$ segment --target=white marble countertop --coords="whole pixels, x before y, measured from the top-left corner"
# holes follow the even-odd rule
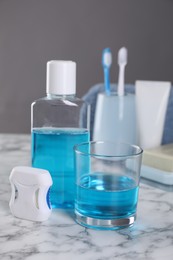
[[[173,192],[165,190],[141,183],[140,188],[137,216],[137,220],[135,224],[132,228],[124,229],[117,231],[97,231],[84,228],[76,224],[70,215],[60,210],[53,210],[51,216],[48,221],[41,223],[32,222],[19,219],[13,217],[10,212],[8,203],[10,198],[11,190],[8,178],[11,170],[14,166],[21,165],[30,165],[30,136],[22,135],[0,135],[0,136],[0,260],[7,260],[13,259],[20,260],[68,260],[76,260],[80,259],[85,260],[108,260],[112,259],[125,260],[133,259],[142,260],[146,259],[151,260],[155,259],[159,260],[168,259],[173,260]]]

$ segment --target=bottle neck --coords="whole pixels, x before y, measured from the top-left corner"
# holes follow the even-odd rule
[[[75,97],[76,95],[77,94],[63,95],[59,95],[55,94],[47,93],[47,98],[50,99],[70,99]]]

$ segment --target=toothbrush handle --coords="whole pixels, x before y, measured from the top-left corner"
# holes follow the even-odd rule
[[[124,78],[125,66],[122,66],[121,64],[120,68],[118,82],[118,91],[117,91],[119,96],[123,96],[124,94]]]
[[[105,90],[107,95],[110,95],[110,76],[109,69],[108,68],[104,68],[104,78]]]

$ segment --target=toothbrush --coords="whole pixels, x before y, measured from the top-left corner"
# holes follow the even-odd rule
[[[117,93],[118,91],[118,96],[124,96],[124,79],[125,67],[127,64],[128,53],[127,48],[123,47],[119,50],[118,55],[118,59],[119,71],[118,86]]]
[[[105,91],[107,95],[110,95],[110,69],[112,62],[112,56],[110,48],[105,48],[102,53],[102,64],[104,72],[104,79]]]

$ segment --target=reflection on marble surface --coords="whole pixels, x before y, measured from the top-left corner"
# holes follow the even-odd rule
[[[137,220],[134,226],[130,228],[117,231],[98,231],[86,229],[76,224],[68,212],[64,212],[60,210],[53,210],[52,214],[48,221],[41,223],[32,222],[15,218],[10,213],[8,204],[11,190],[8,178],[11,170],[14,166],[21,165],[30,165],[30,137],[23,135],[0,135],[0,206],[0,259],[5,260],[15,259],[18,260],[56,260],[78,259],[87,260],[105,260],[116,259],[121,260],[134,259],[141,260],[148,259],[150,260],[155,259],[159,260],[168,259],[173,259],[173,193],[151,186],[142,183],[140,188],[138,210]]]

